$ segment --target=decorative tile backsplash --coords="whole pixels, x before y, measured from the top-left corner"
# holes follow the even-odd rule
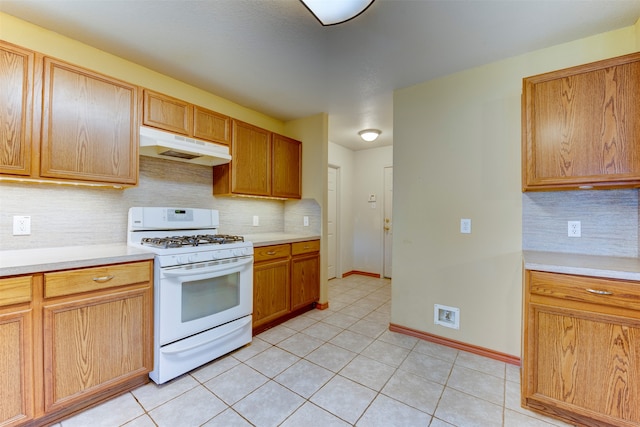
[[[639,237],[638,233],[639,221],[639,205],[638,190],[600,190],[537,192],[523,193],[523,249],[611,256],[638,257]],[[568,237],[568,221],[581,221],[581,237]]]
[[[302,225],[304,215],[310,216],[310,226],[303,229],[303,234],[320,234],[321,209],[315,200],[283,201],[267,199],[212,197],[212,167],[187,164],[142,156],[140,160],[139,186],[124,190],[106,189],[76,186],[41,184],[0,183],[0,250],[95,244],[125,243],[128,208],[134,206],[168,206],[219,209],[220,213],[220,233],[235,234],[248,234],[282,232],[297,233],[296,223]],[[12,219],[14,215],[31,215],[31,236],[12,236]],[[259,216],[259,227],[252,227],[253,215]]]

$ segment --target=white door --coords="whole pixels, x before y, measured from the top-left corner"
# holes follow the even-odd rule
[[[393,188],[393,167],[385,167],[384,170],[384,248],[384,267],[383,276],[387,278],[392,278],[392,235],[393,231],[392,210]]]
[[[338,169],[330,166],[328,169],[328,199],[327,226],[328,234],[327,238],[328,250],[328,258],[327,262],[328,266],[328,280],[336,277],[338,255],[337,238],[337,221],[338,173]]]

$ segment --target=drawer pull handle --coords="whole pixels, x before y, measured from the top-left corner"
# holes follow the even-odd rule
[[[602,290],[598,290],[587,288],[586,291],[593,294],[602,295],[613,295],[613,292],[609,291]]]
[[[107,282],[114,278],[116,276],[110,275],[108,276],[95,277],[92,279],[95,283],[96,282],[102,283]]]
[[[274,251],[269,251],[268,250],[267,255],[274,255],[277,253]]]
[[[309,246],[304,246],[303,250],[304,249],[308,249],[311,247]]]

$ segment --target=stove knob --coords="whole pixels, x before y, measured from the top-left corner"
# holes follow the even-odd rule
[[[233,251],[233,255],[236,256],[242,256],[243,254],[243,250],[241,249],[234,249]]]
[[[197,261],[198,257],[197,254],[191,254],[189,255],[188,256],[188,261],[192,263]]]
[[[185,264],[187,261],[186,257],[181,255],[182,256],[177,256],[176,259],[178,264]]]

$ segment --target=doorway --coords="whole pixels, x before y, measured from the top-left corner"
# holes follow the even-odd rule
[[[327,234],[328,256],[327,264],[328,266],[328,279],[336,278],[339,269],[338,262],[338,207],[339,169],[330,165],[328,168],[328,195],[327,218]]]
[[[392,208],[393,192],[393,167],[384,167],[384,208],[384,223],[383,227],[384,231],[384,250],[383,277],[388,278],[392,278],[392,246],[393,224]]]

